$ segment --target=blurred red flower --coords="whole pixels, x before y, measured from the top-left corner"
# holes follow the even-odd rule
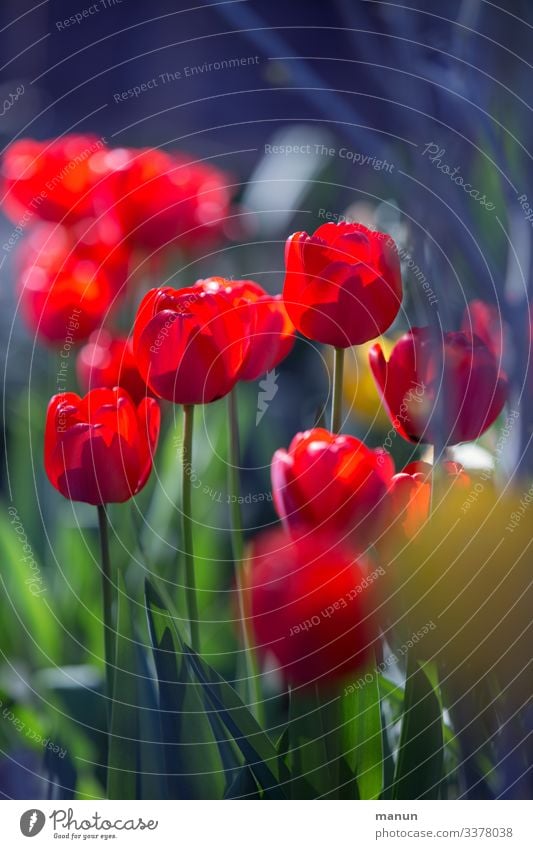
[[[258,654],[270,668],[274,663],[286,682],[294,686],[322,685],[336,681],[361,668],[370,660],[377,633],[373,612],[373,575],[368,575],[346,547],[341,547],[329,537],[315,533],[293,541],[279,529],[262,535],[254,540],[245,567],[245,584],[246,604]]]
[[[102,141],[95,136],[73,134],[46,141],[22,139],[11,144],[3,156],[1,170],[4,196],[3,209],[14,222],[24,222],[27,217],[67,223],[91,216],[94,212],[94,192],[102,176],[92,169],[92,156],[105,147]]]
[[[91,166],[103,179],[103,192],[99,194],[99,202],[105,201],[105,211],[116,216],[125,235],[131,244],[150,251],[162,248],[178,241],[184,245],[191,246],[220,234],[230,206],[230,194],[227,175],[212,165],[198,162],[182,154],[170,153],[156,149],[140,149],[118,148],[99,152],[93,159]]]
[[[494,422],[504,406],[507,395],[507,377],[500,368],[494,354],[477,336],[460,332],[447,332],[441,335],[430,327],[412,329],[397,342],[387,363],[379,344],[372,348],[369,355],[370,363],[377,386],[394,427],[405,439],[415,442],[427,442],[443,445],[475,440]]]
[[[386,495],[394,470],[393,460],[384,449],[371,450],[353,436],[333,434],[321,427],[295,435],[288,450],[280,449],[275,452],[271,468],[273,498],[278,515],[291,531],[298,533],[304,528],[325,528],[338,534],[352,533],[359,549],[367,547],[379,524],[380,514],[384,511]]]
[[[51,483],[66,498],[95,505],[126,501],[141,490],[149,477],[159,434],[160,413],[157,401],[147,397],[136,407],[126,392],[118,387],[114,389],[95,389],[82,398],[74,393],[62,393],[54,396],[49,403],[46,420],[44,458],[46,472]]]
[[[388,499],[390,524],[387,530],[392,530],[395,534],[400,530],[406,538],[412,538],[429,517],[431,501],[431,490],[433,482],[433,467],[427,462],[417,461],[407,465],[403,470],[392,478]],[[460,464],[449,461],[445,461],[439,464],[436,474],[446,492],[450,486],[468,488],[472,483],[471,479]]]
[[[81,342],[101,324],[122,289],[127,278],[129,254],[120,242],[114,242],[105,221],[97,222],[81,222],[73,228],[43,224],[34,229],[21,245],[19,251],[20,272],[19,285],[21,308],[29,328],[45,342],[60,344],[72,335],[75,343]]]
[[[343,348],[364,343],[376,338],[387,330],[398,314],[402,298],[402,284],[399,258],[395,243],[390,236],[371,230],[360,224],[341,224],[327,223],[318,228],[312,236],[298,231],[287,240],[285,254],[286,273],[283,293],[288,313],[296,328],[305,336],[316,341]]]
[[[119,386],[126,390],[134,402],[138,404],[149,392],[138,370],[133,350],[133,342],[131,338],[113,335],[103,328],[94,332],[78,354],[76,365],[78,380],[85,392],[98,388],[112,388]]]
[[[249,349],[249,316],[247,303],[235,308],[231,297],[224,290],[206,291],[201,287],[194,286],[178,290],[167,287],[151,290],[143,299],[138,310],[134,327],[134,351],[140,373],[147,384],[157,396],[179,404],[193,404],[208,403],[226,395],[238,380]]]

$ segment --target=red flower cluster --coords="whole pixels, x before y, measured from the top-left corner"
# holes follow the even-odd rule
[[[60,225],[39,224],[25,240],[25,250],[20,262],[19,291],[21,307],[28,324],[42,341],[53,344],[65,342],[68,329],[75,325],[74,341],[78,343],[83,340],[104,321],[123,292],[128,272],[128,253],[122,244],[114,240],[112,232],[104,221],[89,223],[84,221],[68,229]]]
[[[120,437],[131,437],[141,455],[144,470],[146,449],[131,421],[132,400],[139,404],[138,413],[148,410],[150,417],[150,447],[155,447],[155,421],[160,422],[157,401],[145,397],[149,387],[157,396],[182,404],[206,403],[228,393],[238,380],[249,380],[274,367],[289,353],[294,341],[294,331],[280,298],[268,294],[254,281],[229,281],[212,277],[184,290],[156,289],[148,293],[141,304],[135,322],[133,338],[114,337],[105,330],[98,330],[79,354],[77,368],[80,384],[91,390],[83,402],[70,392],[55,396],[50,405],[46,443],[46,469],[52,484],[67,497],[92,503],[125,500],[141,488],[145,480],[132,461],[133,455],[126,451],[122,479],[118,473],[119,459],[124,449]],[[115,408],[117,422],[113,431],[113,416],[106,413]],[[90,455],[98,457],[91,469]],[[63,459],[66,446],[73,451]]]
[[[428,463],[413,462],[396,475],[392,458],[382,450],[371,450],[354,437],[335,435],[321,428],[295,436],[288,451],[277,450],[272,461],[272,483],[275,508],[291,536],[278,531],[261,536],[254,541],[247,567],[247,588],[251,624],[257,649],[265,664],[271,667],[273,658],[286,681],[298,687],[333,681],[363,666],[369,660],[378,629],[376,579],[383,570],[371,571],[360,555],[372,543],[382,553],[415,535],[429,517],[433,469]],[[445,461],[442,466],[446,486],[470,487],[472,483],[460,465]]]
[[[45,443],[45,467],[52,484],[66,497],[94,504],[125,501],[140,490],[148,479],[159,430],[159,406],[148,393],[181,405],[207,404],[228,394],[240,380],[254,380],[274,368],[290,353],[297,329],[311,339],[341,348],[375,339],[391,325],[400,310],[402,290],[398,253],[391,238],[354,224],[326,224],[312,236],[297,232],[287,243],[284,295],[270,295],[256,281],[212,277],[180,290],[165,286],[148,291],[138,309],[131,338],[98,329],[77,357],[78,380],[90,392],[84,399],[70,392],[53,397],[48,410]],[[255,540],[246,570],[246,596],[255,640],[262,659],[276,664],[287,682],[299,687],[338,679],[369,662],[378,633],[372,582],[363,553],[382,539],[410,539],[428,518],[433,470],[425,463],[410,464],[397,475],[392,458],[384,449],[371,449],[354,437],[316,428],[296,435],[288,448],[275,451],[271,469],[274,504],[285,529]],[[30,237],[21,293],[23,310],[46,340],[60,341],[72,310],[78,308],[78,339],[97,329],[125,285],[129,250],[134,242],[145,250],[161,247],[188,233],[192,239],[202,238],[218,228],[230,202],[220,173],[160,151],[103,150],[80,164],[78,191],[69,181],[45,209],[51,218],[62,207],[70,227],[43,225]],[[387,363],[379,345],[370,350],[370,365],[395,429],[407,440],[445,445],[478,438],[495,420],[505,403],[507,383],[495,349],[470,331],[437,334],[429,328],[414,328],[397,342]],[[441,475],[449,486],[471,486],[461,466],[444,462]],[[108,217],[109,226],[101,227],[97,218],[87,227],[84,191]],[[488,327],[494,316],[476,307],[475,321]],[[14,182],[12,189],[21,206],[30,195]],[[49,168],[57,167],[58,149],[50,166],[46,146],[40,153]],[[73,215],[79,204],[85,215]],[[75,167],[65,172],[74,180]]]
[[[254,379],[275,366],[286,356],[293,344],[294,331],[287,317],[281,299],[269,295],[254,281],[227,281],[221,278],[212,278],[198,282],[195,286],[177,290],[168,287],[151,290],[142,301],[136,316],[134,331],[134,350],[139,370],[150,389],[159,397],[181,404],[209,403],[229,393],[238,381]]]
[[[333,434],[321,427],[295,435],[288,451],[279,448],[273,456],[271,469],[274,506],[280,519],[293,538],[317,530],[330,532],[336,539],[349,540],[354,550],[363,551],[383,534],[397,536],[400,531],[410,538],[428,517],[432,479],[432,466],[420,461],[411,463],[396,475],[392,458],[384,449],[370,449],[353,436]],[[470,479],[458,463],[444,461],[439,467],[451,485],[470,486]]]
[[[116,216],[125,237],[132,245],[148,251],[155,251],[177,242],[189,248],[219,236],[229,212],[231,196],[227,176],[214,166],[196,162],[182,154],[172,154],[156,149],[144,149],[138,150],[122,148],[111,150],[102,150],[92,158],[91,167],[101,179],[101,190],[97,201]]]
[[[347,539],[356,550],[363,551],[383,534],[397,534],[399,524],[406,536],[412,536],[428,517],[431,497],[432,465],[419,461],[410,463],[399,474],[394,473],[394,462],[390,454],[380,448],[372,450],[353,436],[337,436],[322,428],[316,428],[295,436],[288,450],[278,449],[272,459],[272,491],[277,514],[291,535],[297,537],[316,529],[328,531],[338,539]],[[461,465],[445,460],[439,467],[439,472],[444,472],[449,484],[467,487],[471,482]]]
[[[115,219],[123,237],[132,248],[155,250],[178,241],[190,246],[210,235],[219,235],[228,213],[231,199],[227,176],[214,166],[198,162],[181,154],[173,154],[155,149],[110,149],[95,136],[68,135],[51,141],[22,140],[14,143],[6,150],[2,163],[5,212],[17,223],[29,216],[65,224],[104,213]]]
[[[181,154],[172,154],[153,149],[110,149],[95,136],[71,135],[50,141],[21,140],[12,144],[4,155],[1,168],[4,209],[17,225],[8,243],[15,245],[25,230],[33,230],[39,221],[56,222],[58,233],[40,228],[37,236],[23,239],[20,247],[22,271],[20,285],[23,313],[31,329],[45,341],[56,342],[66,337],[69,316],[74,308],[81,309],[75,341],[81,342],[106,319],[110,307],[119,295],[124,295],[130,257],[134,251],[155,251],[177,243],[188,248],[219,236],[229,213],[231,196],[226,175],[213,166],[197,162]]]
[[[34,216],[43,220],[64,223],[70,223],[95,215],[94,198],[101,177],[92,167],[92,158],[104,145],[95,135],[68,135],[61,138],[45,141],[23,139],[10,145],[3,156],[1,173],[3,181],[4,201],[4,210],[14,222],[24,221],[26,216]]]

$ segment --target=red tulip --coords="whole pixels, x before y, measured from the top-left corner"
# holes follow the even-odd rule
[[[123,389],[117,387],[113,389],[95,389],[82,398],[74,393],[62,393],[53,397],[49,403],[46,420],[44,460],[46,472],[52,485],[66,498],[95,505],[126,501],[140,491],[147,481],[152,467],[153,455],[157,444],[160,424],[160,413],[157,401],[147,397],[136,407]]]
[[[395,243],[390,236],[370,230],[360,224],[339,224],[327,223],[318,228],[312,236],[298,231],[287,240],[285,256],[286,274],[283,293],[288,313],[296,328],[308,338],[342,348],[364,343],[377,337],[386,331],[397,316],[402,301],[402,286],[399,257]]]
[[[295,332],[281,295],[270,295],[259,284],[249,280],[227,280],[223,278],[210,278],[196,283],[205,291],[224,291],[230,296],[235,307],[238,308],[244,304],[250,304],[249,314],[250,326],[249,330],[250,340],[249,348],[239,376],[241,380],[255,380],[275,368],[290,352],[294,346]]]
[[[222,291],[210,292],[196,286],[177,290],[166,287],[149,291],[139,306],[134,327],[134,350],[139,370],[144,380],[157,396],[181,404],[208,403],[226,395],[232,389],[239,378],[249,348],[249,317],[246,305],[234,307],[231,297]]]
[[[396,534],[399,530],[407,538],[413,537],[429,517],[431,501],[431,490],[433,483],[433,467],[428,463],[417,461],[406,466],[401,473],[393,476],[389,493],[390,527]],[[446,487],[450,486],[467,488],[471,486],[471,480],[460,464],[448,460],[440,464],[436,474],[439,475],[443,472],[447,480],[441,482]]]
[[[94,194],[101,176],[92,169],[92,158],[97,151],[101,151],[104,145],[97,137],[88,135],[68,135],[57,139],[45,141],[26,139],[14,142],[7,148],[2,161],[2,175],[5,194],[3,210],[16,222],[30,223],[32,217],[57,222],[70,222],[91,216],[94,212]]]
[[[373,576],[367,576],[349,550],[316,533],[293,541],[279,530],[262,535],[254,541],[246,566],[245,591],[258,655],[271,666],[273,660],[287,683],[297,686],[321,685],[341,679],[364,666],[370,659],[377,632],[372,614]]]
[[[473,300],[468,305],[464,313],[461,328],[465,334],[474,334],[479,337],[500,362],[502,357],[505,326],[501,314],[495,306],[480,300]]]
[[[93,164],[95,171],[102,174],[107,195],[107,208],[116,215],[126,236],[131,243],[147,250],[156,250],[177,241],[189,246],[219,233],[229,211],[230,195],[225,174],[212,166],[197,162],[181,154],[172,154],[156,149],[139,150],[121,148],[103,151],[95,157]]]
[[[415,442],[436,442],[440,444],[453,444],[476,439],[494,422],[505,404],[507,391],[507,380],[494,355],[478,337],[460,332],[449,332],[438,338],[436,332],[429,327],[412,329],[397,342],[387,363],[379,344],[370,350],[370,363],[377,385],[394,427],[405,439]]]
[[[78,379],[80,384],[86,392],[96,388],[111,388],[119,386],[126,390],[132,399],[137,405],[148,394],[148,390],[138,370],[133,350],[133,343],[131,337],[113,336],[103,328],[92,334],[88,342],[79,352],[76,364]]]
[[[81,342],[103,322],[124,284],[127,276],[128,255],[121,243],[115,243],[104,234],[105,226],[83,223],[76,228],[67,229],[60,226],[40,224],[20,246],[20,265],[19,287],[22,312],[28,325],[43,341],[62,345]]]
[[[360,547],[366,547],[376,529],[379,515],[383,511],[386,495],[394,470],[393,458],[383,449],[371,450],[353,436],[335,435],[322,428],[316,428],[294,436],[288,451],[281,449],[275,452],[272,462],[271,471],[274,503],[279,517],[293,531],[299,532],[303,528],[326,528],[337,533],[346,533],[353,530]]]

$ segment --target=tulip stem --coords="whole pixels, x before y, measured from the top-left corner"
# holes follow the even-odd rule
[[[195,652],[200,653],[199,619],[196,592],[193,541],[192,516],[192,486],[191,482],[194,405],[184,405],[182,469],[182,525],[185,566],[186,597],[188,617],[190,626],[191,646]]]
[[[332,405],[331,429],[333,433],[338,433],[342,425],[342,395],[343,381],[344,359],[344,348],[334,347],[334,354],[333,382]]]
[[[98,515],[101,558],[102,590],[105,657],[107,703],[108,718],[111,716],[111,706],[113,697],[114,681],[115,647],[115,631],[113,619],[114,585],[112,579],[109,550],[108,519],[105,505],[97,505]]]
[[[445,454],[444,448],[440,448],[436,443],[429,447],[432,452],[431,477],[430,495],[429,514],[432,515],[435,506],[436,490],[442,471],[442,464],[444,460]]]
[[[228,416],[229,422],[228,437],[228,478],[230,502],[231,532],[231,538],[234,567],[234,577],[238,602],[239,620],[242,644],[244,649],[247,701],[252,713],[258,718],[259,709],[261,701],[259,689],[259,673],[248,633],[243,590],[241,582],[241,572],[244,555],[244,548],[243,527],[241,506],[239,502],[240,488],[239,474],[240,464],[240,444],[237,405],[237,392],[236,387],[228,396]]]

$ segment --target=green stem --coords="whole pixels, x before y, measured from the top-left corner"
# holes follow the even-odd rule
[[[430,504],[429,515],[431,516],[435,507],[435,495],[438,484],[442,479],[444,470],[443,465],[445,457],[445,449],[437,444],[433,444],[432,449],[433,453],[430,486]]]
[[[115,629],[113,621],[113,606],[115,589],[112,578],[109,550],[108,519],[105,505],[97,505],[98,514],[101,560],[102,590],[105,660],[107,707],[108,716],[111,716],[111,707],[113,696],[115,654]]]
[[[191,482],[194,405],[184,405],[182,472],[182,525],[185,568],[186,597],[188,616],[190,625],[191,647],[195,652],[200,653],[199,619],[196,592],[193,543],[192,514],[192,487]]]
[[[342,423],[342,395],[343,381],[344,359],[344,348],[335,347],[334,352],[333,387],[332,406],[331,429],[333,433],[339,433]]]
[[[228,436],[228,478],[230,501],[231,531],[231,537],[234,567],[234,575],[237,594],[242,645],[244,649],[247,701],[252,713],[258,718],[261,701],[261,697],[259,689],[259,672],[255,659],[254,653],[248,633],[245,604],[240,572],[244,556],[244,548],[243,527],[241,506],[239,502],[240,486],[239,476],[240,462],[240,447],[236,387],[228,396],[228,417],[229,421]]]
[[[429,516],[431,516],[433,511],[434,501],[434,491],[436,484],[436,470],[435,466],[436,452],[436,447],[434,444],[431,448],[433,453],[432,460],[432,464],[430,480],[430,487],[429,510]]]

